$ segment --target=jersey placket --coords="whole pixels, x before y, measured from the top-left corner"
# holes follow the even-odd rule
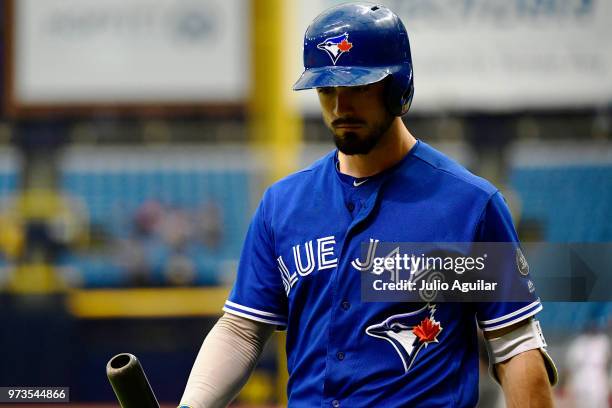
[[[346,321],[352,321],[351,317],[356,311],[355,303],[360,303],[360,290],[355,293],[347,293],[346,286],[349,279],[357,279],[360,285],[360,276],[352,276],[359,272],[352,269],[350,256],[344,255],[353,252],[353,246],[360,243],[353,243],[354,231],[357,226],[365,222],[375,206],[383,180],[373,180],[371,184],[365,188],[360,187],[345,189],[345,203],[353,218],[344,235],[337,254],[338,266],[331,276],[333,286],[331,303],[332,307],[328,331],[328,345],[326,359],[326,370],[322,406],[336,408],[343,406],[349,406],[347,402],[343,402],[341,396],[337,395],[338,391],[338,380],[334,378],[337,372],[346,372],[354,357],[350,351],[350,346],[345,338],[347,329]],[[354,206],[352,210],[348,207],[352,202]],[[339,286],[340,281],[344,286]]]

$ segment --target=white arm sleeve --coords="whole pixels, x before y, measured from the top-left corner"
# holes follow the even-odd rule
[[[226,407],[244,385],[256,364],[265,344],[275,329],[274,325],[261,323],[226,313],[215,324],[205,339],[192,368],[180,405],[181,407],[200,408]]]
[[[523,352],[534,349],[539,349],[543,357],[551,385],[555,385],[558,380],[557,370],[554,362],[547,351],[547,345],[538,321],[531,317],[527,323],[510,332],[498,337],[485,340],[485,343],[489,357],[490,362],[489,369],[490,375],[499,383],[494,366],[496,364],[507,360]]]

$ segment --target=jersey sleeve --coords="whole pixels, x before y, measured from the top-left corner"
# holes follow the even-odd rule
[[[287,300],[280,275],[277,267],[272,233],[266,211],[270,195],[266,192],[251,221],[243,246],[239,262],[236,280],[223,309],[225,312],[244,317],[256,321],[276,325],[279,330],[286,329],[287,319]]]
[[[527,263],[521,251],[517,233],[514,227],[509,210],[501,193],[496,192],[489,200],[479,222],[475,236],[475,242],[508,242],[513,247],[508,250],[514,254],[503,259],[499,265],[495,265],[495,271],[501,284],[509,287],[518,288],[525,295],[520,298],[526,300],[519,302],[486,302],[476,303],[476,317],[480,328],[485,331],[489,331],[506,327],[530,317],[542,310],[542,306],[531,281],[525,269]],[[518,264],[524,262],[523,266]]]

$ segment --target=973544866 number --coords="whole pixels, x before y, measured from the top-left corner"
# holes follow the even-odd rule
[[[7,402],[25,401],[40,402],[69,402],[69,387],[31,387],[15,386],[13,387],[0,387],[0,403]]]

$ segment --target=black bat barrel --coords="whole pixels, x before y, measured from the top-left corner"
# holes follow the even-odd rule
[[[139,361],[134,355],[127,353],[121,353],[110,359],[106,367],[107,376],[122,408],[159,408],[159,404],[150,385],[143,369]]]

